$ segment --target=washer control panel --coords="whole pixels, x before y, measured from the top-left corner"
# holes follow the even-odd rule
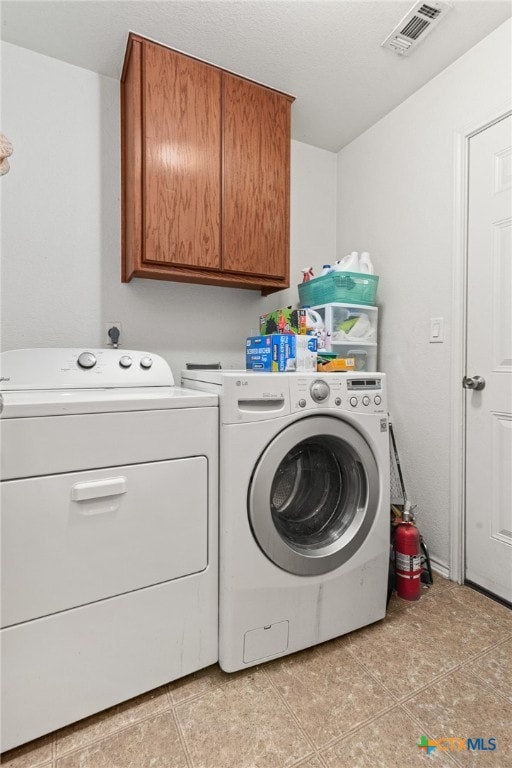
[[[292,412],[301,412],[326,408],[351,412],[374,414],[387,412],[384,374],[370,374],[362,373],[331,374],[287,374],[290,387],[290,403]]]

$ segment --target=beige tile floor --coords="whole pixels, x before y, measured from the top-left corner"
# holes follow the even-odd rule
[[[340,768],[406,768],[417,765],[508,768],[512,765],[512,611],[474,591],[436,576],[434,587],[424,591],[418,603],[409,603],[393,597],[385,620],[346,636],[259,667],[229,675],[214,666],[94,716],[1,756],[4,768]],[[496,751],[419,751],[417,744],[422,735],[432,739],[448,737],[496,739]]]

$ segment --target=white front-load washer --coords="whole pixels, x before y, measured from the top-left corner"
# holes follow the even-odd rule
[[[1,515],[1,751],[6,750],[216,662],[218,655],[218,556],[217,511],[218,489],[218,404],[215,395],[176,387],[166,360],[147,352],[107,349],[34,349],[6,351],[0,355]]]
[[[381,373],[309,374],[198,370],[182,372],[182,384],[219,394],[220,407],[220,543],[219,662],[224,671],[233,671],[288,654],[344,634],[385,617],[390,541],[389,502],[389,448],[385,375]]]

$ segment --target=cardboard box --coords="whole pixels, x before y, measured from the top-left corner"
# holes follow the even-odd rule
[[[317,341],[315,337],[305,335],[289,334],[275,334],[247,338],[246,346],[246,369],[266,372],[307,371],[316,371],[317,363]]]
[[[338,358],[333,360],[323,362],[319,360],[317,367],[318,372],[329,372],[350,371],[354,371],[356,368],[356,363],[355,358]]]
[[[302,309],[294,309],[290,306],[288,306],[260,316],[260,335],[267,335],[291,333],[301,335],[306,333],[306,312]]]

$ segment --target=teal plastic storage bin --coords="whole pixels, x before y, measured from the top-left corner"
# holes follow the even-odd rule
[[[332,272],[327,275],[311,279],[298,285],[299,297],[302,306],[312,306],[335,302],[353,304],[362,304],[374,306],[376,302],[377,289],[379,278],[378,276],[361,273],[345,272]]]

